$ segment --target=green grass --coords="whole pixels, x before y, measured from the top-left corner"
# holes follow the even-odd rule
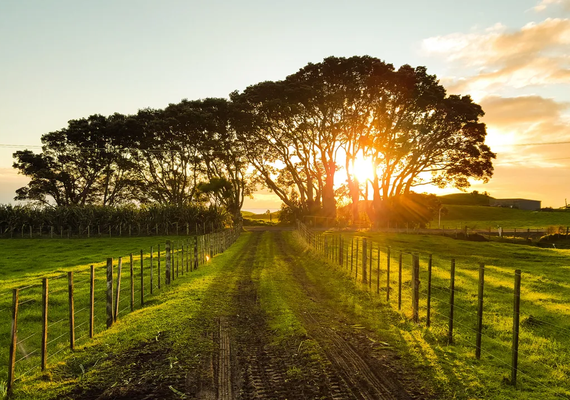
[[[399,334],[409,345],[408,350],[418,366],[430,367],[441,387],[446,389],[449,398],[475,399],[495,399],[514,398],[521,399],[570,398],[570,285],[566,279],[570,266],[569,250],[545,249],[501,243],[476,243],[435,236],[373,233],[355,236],[360,239],[366,237],[374,241],[372,287],[360,285],[363,290],[378,298],[400,317],[396,326]],[[517,390],[509,385],[512,328],[514,269],[522,269],[520,358]],[[482,357],[480,361],[475,359],[475,331],[476,325],[478,268],[480,262],[486,265]],[[420,280],[420,322],[418,326],[410,322],[412,314],[411,303],[411,253],[419,253],[421,257]],[[448,345],[446,341],[450,298],[449,283],[451,258],[456,260],[455,318],[454,345]],[[429,254],[433,254],[432,328],[426,328],[427,261]],[[398,262],[400,250],[403,254],[402,309],[398,311]],[[391,247],[390,303],[386,302],[387,245]],[[377,269],[377,245],[381,247],[380,277],[380,294],[376,295]],[[343,271],[354,279],[356,275],[355,264],[352,273],[344,260]],[[362,280],[360,260],[357,281]],[[359,259],[362,260],[362,245],[359,241]],[[348,241],[351,235],[344,235]]]
[[[468,205],[444,205],[448,211],[446,215],[442,214],[441,223],[446,229],[461,228],[466,226],[471,229],[481,229],[486,230],[489,228],[495,229],[500,226],[506,229],[514,229],[512,228],[526,229],[547,228],[552,226],[557,227],[563,227],[570,226],[570,211],[547,212],[543,211],[530,211],[506,208]],[[436,220],[431,222],[431,227],[437,227],[437,217]]]
[[[212,350],[212,341],[202,335],[203,330],[214,330],[216,323],[214,316],[228,307],[228,290],[235,286],[235,278],[231,274],[231,261],[244,250],[248,235],[243,235],[233,247],[213,259],[161,291],[145,306],[121,318],[110,329],[102,331],[91,341],[86,342],[62,362],[49,364],[47,372],[37,375],[24,376],[16,387],[15,397],[23,399],[57,398],[75,388],[93,385],[119,389],[130,385],[134,367],[141,375],[139,380],[151,383],[166,376],[173,381],[184,379],[187,370],[198,368],[201,361],[199,355]],[[147,359],[144,365],[140,364],[140,357]],[[149,351],[157,355],[148,359]],[[148,368],[158,363],[160,368]]]
[[[89,340],[90,265],[94,265],[95,277],[94,333],[99,333],[106,329],[106,259],[113,255],[113,277],[114,281],[113,292],[115,297],[119,258],[122,258],[121,285],[119,300],[119,318],[130,312],[130,254],[133,254],[134,309],[141,308],[141,286],[144,287],[144,303],[152,303],[159,292],[159,283],[164,290],[165,282],[165,241],[170,240],[172,244],[172,273],[174,282],[187,274],[186,265],[190,260],[186,249],[182,253],[182,245],[194,244],[193,238],[183,237],[148,237],[142,238],[86,239],[61,240],[41,239],[2,240],[0,244],[3,251],[10,255],[3,267],[4,279],[0,283],[0,318],[10,322],[12,305],[12,288],[19,288],[18,339],[15,374],[17,379],[35,371],[39,365],[39,351],[41,347],[42,277],[47,277],[49,282],[48,331],[48,363],[57,362],[69,349],[68,272],[73,271],[75,332],[76,345],[82,345]],[[10,337],[10,323],[0,324],[0,382],[7,379],[8,352]],[[203,247],[200,240],[199,251]],[[161,269],[159,278],[159,260]]]
[[[308,338],[298,315],[314,306],[293,278],[287,263],[302,264],[309,280],[328,294],[325,300],[341,319],[351,315],[368,329],[372,329],[392,347],[402,352],[405,362],[416,366],[421,377],[428,382],[435,381],[443,399],[535,399],[570,398],[570,284],[566,278],[570,269],[570,250],[548,249],[494,242],[476,243],[437,236],[372,233],[355,233],[359,240],[364,237],[374,240],[371,285],[361,285],[361,252],[358,265],[333,267],[289,234],[284,234],[288,245],[297,249],[292,260],[285,260],[269,233],[264,234],[255,257],[250,263],[254,266],[251,278],[259,286],[259,304],[267,315],[273,343],[299,343],[301,355],[319,360],[317,345]],[[50,370],[37,381],[25,375],[18,385],[18,395],[24,398],[53,397],[71,387],[100,381],[102,385],[128,385],[129,367],[121,354],[136,353],[139,348],[156,344],[174,367],[165,367],[166,374],[179,374],[181,369],[199,371],[199,355],[211,351],[212,343],[198,333],[213,328],[213,316],[228,313],[229,295],[235,288],[234,260],[244,252],[251,234],[244,234],[230,250],[215,258],[213,263],[149,299],[146,307],[135,311],[121,316],[118,323],[109,331],[104,328],[104,308],[95,316],[99,326],[95,341],[80,341],[78,351],[63,365],[58,357],[50,363]],[[509,385],[514,269],[522,269],[521,331],[518,387]],[[484,329],[481,360],[474,359],[478,268],[480,262],[486,265]],[[421,257],[420,325],[411,322],[411,253],[419,253]],[[49,264],[54,275],[75,268],[78,296],[85,296],[87,274],[80,272],[92,261],[73,267],[81,252],[70,248],[68,254],[72,260]],[[449,346],[446,341],[449,306],[449,270],[452,257],[456,262],[456,298],[454,344]],[[432,327],[426,328],[427,260],[429,253],[433,255]],[[66,279],[53,282],[53,290],[61,289],[60,297],[54,296],[53,307],[66,316]],[[36,283],[43,270],[37,266],[28,277],[15,271],[15,282],[2,281],[7,289],[19,282]],[[31,334],[38,329],[37,303],[26,303],[35,310],[22,320]],[[402,309],[397,305],[398,261],[400,250],[403,254]],[[386,301],[386,275],[387,245],[391,248],[390,302]],[[291,379],[300,379],[305,365],[292,363],[288,372]],[[22,344],[31,350],[37,347],[33,337]],[[345,258],[352,234],[344,233]],[[117,254],[128,254],[138,243],[131,243]],[[50,352],[66,348],[65,336]],[[124,285],[121,293],[121,298],[128,299],[128,286]],[[378,275],[378,244],[380,248],[380,274]],[[101,264],[108,254],[99,252]],[[102,286],[95,296],[104,298]],[[17,373],[21,375],[27,365],[22,364]],[[12,240],[18,245],[32,240]],[[149,258],[145,255],[145,266],[149,267]],[[61,330],[65,335],[66,326],[64,321]],[[376,285],[380,277],[379,295]],[[158,377],[149,375],[150,381]]]

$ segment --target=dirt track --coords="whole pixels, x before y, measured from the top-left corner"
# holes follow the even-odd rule
[[[240,312],[228,320],[223,320],[220,325],[218,365],[217,395],[219,399],[291,399],[320,398],[343,399],[401,399],[424,398],[419,395],[411,395],[406,389],[405,374],[399,374],[397,356],[393,355],[380,358],[375,356],[371,338],[359,330],[350,333],[350,322],[339,323],[332,311],[326,305],[317,286],[310,283],[301,264],[295,261],[296,253],[283,239],[283,232],[273,231],[264,234],[273,236],[276,255],[286,260],[288,267],[303,291],[314,303],[310,310],[301,311],[299,317],[310,338],[318,344],[318,350],[325,362],[310,366],[310,360],[301,361],[304,381],[288,379],[289,359],[297,349],[271,345],[270,335],[265,316],[258,303],[256,281],[251,276],[256,273],[256,265],[240,265],[241,277],[234,301],[239,307]],[[264,233],[255,231],[255,237]]]
[[[231,272],[235,284],[230,288],[230,275],[222,276],[217,281],[217,295],[230,295],[228,306],[212,311],[212,305],[205,302],[204,307],[209,307],[208,318],[215,314],[214,322],[198,315],[194,319],[204,341],[212,341],[211,351],[203,351],[195,356],[201,357],[200,368],[185,371],[185,377],[157,373],[154,382],[144,379],[154,368],[164,370],[168,354],[158,354],[144,365],[145,371],[133,372],[142,376],[129,376],[129,380],[142,382],[140,386],[132,385],[119,391],[100,387],[89,387],[69,393],[68,398],[88,398],[92,399],[131,398],[268,399],[422,399],[429,398],[420,392],[421,383],[405,377],[414,375],[402,370],[398,356],[390,350],[378,351],[382,340],[360,326],[347,315],[339,315],[329,305],[327,295],[308,278],[301,259],[306,256],[291,246],[283,237],[291,234],[280,231],[256,231],[251,233],[245,250],[234,260]],[[259,303],[259,275],[263,267],[256,258],[262,238],[272,255],[282,261],[304,297],[290,306],[306,332],[305,336],[278,343],[273,340],[273,334],[268,324],[268,316]],[[140,363],[136,353],[117,360],[122,363]],[[176,393],[168,388],[173,386],[183,390],[184,394]],[[311,343],[311,352],[303,352],[306,343]],[[142,347],[139,353],[147,354],[150,349]]]

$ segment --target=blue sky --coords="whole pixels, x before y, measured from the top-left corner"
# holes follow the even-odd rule
[[[0,144],[38,146],[42,134],[65,127],[68,120],[95,114],[132,113],[144,107],[162,107],[185,98],[224,97],[230,92],[264,80],[282,79],[310,62],[317,62],[328,56],[371,55],[394,64],[426,65],[451,92],[471,94],[484,108],[489,129],[489,142],[498,154],[494,179],[487,185],[473,187],[499,197],[525,197],[543,200],[544,205],[561,206],[570,194],[570,160],[564,160],[570,145],[544,146],[523,146],[519,144],[547,141],[570,141],[570,118],[568,113],[570,74],[570,0],[456,1],[296,1],[280,2],[258,1],[93,1],[0,1]],[[10,202],[16,188],[25,185],[26,179],[11,170],[11,153],[18,148],[0,147],[0,202]],[[261,192],[247,207],[274,208],[279,204]]]

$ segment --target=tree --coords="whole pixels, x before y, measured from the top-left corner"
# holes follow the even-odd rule
[[[249,87],[242,93],[234,93],[231,97],[244,113],[250,115],[238,127],[243,141],[249,144],[248,156],[262,176],[266,184],[293,210],[303,213],[320,213],[327,217],[334,217],[336,213],[335,176],[340,167],[339,158],[344,155],[347,161],[345,167],[349,170],[350,164],[360,149],[360,137],[370,128],[367,124],[371,110],[371,104],[366,101],[367,84],[371,71],[391,68],[379,60],[368,57],[357,57],[345,58],[329,57],[320,63],[308,65],[283,81],[262,83]],[[358,201],[358,184],[349,176],[349,184],[354,200]],[[298,205],[295,199],[298,194]]]
[[[232,110],[231,105],[226,99],[209,98],[195,101],[183,100],[179,103],[171,104],[163,110],[144,109],[132,118],[130,151],[133,160],[137,163],[136,174],[141,201],[168,204],[182,205],[204,201],[203,194],[217,207],[222,206],[227,210],[235,221],[241,218],[240,212],[245,196],[251,194],[252,182],[247,171],[249,165],[243,154],[243,149],[230,123]]]
[[[469,187],[468,177],[486,181],[493,175],[492,159],[496,156],[484,142],[486,134],[485,125],[478,120],[484,114],[480,106],[474,103],[469,96],[446,96],[445,90],[438,82],[435,76],[427,74],[425,67],[412,68],[405,65],[391,75],[387,84],[382,85],[382,92],[374,98],[374,112],[371,122],[371,129],[366,140],[365,154],[371,158],[376,168],[372,184],[374,192],[374,205],[376,211],[380,211],[382,201],[393,197],[409,194],[414,187],[429,184],[434,184],[440,187],[451,186],[462,189]]]
[[[192,102],[184,101],[179,104],[170,104],[165,110],[144,109],[139,111],[136,116],[132,116],[130,153],[132,158],[137,165],[135,172],[136,184],[140,193],[140,200],[145,203],[170,204],[180,206],[190,204],[197,199],[197,184],[204,176],[204,168],[201,155],[199,151],[200,143],[203,139],[204,121],[200,114],[192,108]]]
[[[209,180],[208,185],[201,188],[208,188],[209,193],[215,196],[217,202],[224,207],[236,223],[242,220],[241,211],[245,197],[251,195],[257,182],[254,172],[247,172],[250,165],[246,157],[244,144],[238,138],[237,134],[232,124],[232,119],[235,111],[232,103],[224,99],[209,98],[202,101],[202,110],[212,124],[211,131],[203,142],[200,151],[205,162],[206,174]]]
[[[31,178],[27,186],[17,190],[15,200],[29,200],[43,204],[70,205],[98,204],[113,205],[129,200],[128,188],[130,181],[129,172],[132,166],[123,149],[121,132],[125,117],[119,113],[108,117],[93,115],[87,118],[69,121],[68,127],[42,136],[42,153],[36,154],[29,150],[14,152],[15,161],[13,165],[22,174]]]
[[[295,119],[301,112],[298,97],[301,89],[288,82],[265,82],[249,87],[242,93],[233,92],[230,96],[236,110],[232,122],[247,159],[258,172],[264,183],[291,209],[294,214],[307,213],[319,207],[322,190],[322,169],[315,153],[315,138],[304,134],[303,129],[298,129],[299,121]]]

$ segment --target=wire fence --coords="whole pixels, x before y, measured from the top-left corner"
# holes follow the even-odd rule
[[[562,298],[570,294],[570,285],[549,283],[558,289],[556,307],[543,304],[547,294],[539,292],[530,281],[525,288],[520,270],[510,272],[492,266],[456,265],[454,260],[445,255],[420,254],[401,249],[392,249],[363,236],[310,230],[304,223],[298,222],[296,232],[316,254],[342,270],[362,289],[379,296],[385,306],[393,310],[408,328],[421,330],[428,328],[438,344],[448,345],[460,352],[468,352],[468,358],[479,359],[505,372],[504,381],[519,387],[545,387],[545,382],[553,379],[549,376],[558,376],[556,384],[570,389],[570,369],[570,328],[569,318],[561,319],[561,311],[566,315],[570,315],[570,307],[557,304],[568,302]],[[537,359],[541,361],[541,368],[536,368]]]
[[[241,225],[230,229],[171,242],[115,259],[109,258],[106,265],[95,266],[58,275],[41,278],[40,283],[12,289],[12,296],[0,295],[0,320],[9,322],[0,325],[0,380],[7,380],[8,392],[12,390],[15,381],[38,370],[43,370],[79,345],[84,344],[95,335],[110,327],[121,317],[141,307],[162,289],[175,281],[188,275],[215,255],[224,251],[240,237]]]

